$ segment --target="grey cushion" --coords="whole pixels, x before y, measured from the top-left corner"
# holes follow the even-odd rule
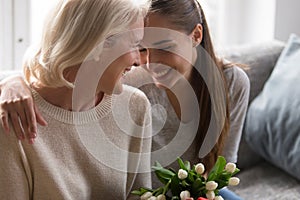
[[[256,152],[275,165],[283,169],[288,173],[300,180],[300,106],[300,38],[292,34],[278,61],[270,77],[266,83],[263,90],[257,98],[255,98],[250,107],[247,114],[247,121],[245,129],[246,139],[248,143]]]

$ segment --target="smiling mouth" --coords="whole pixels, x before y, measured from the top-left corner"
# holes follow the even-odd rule
[[[166,69],[164,70],[163,70],[159,72],[158,73],[154,72],[153,73],[154,78],[160,78],[164,76],[169,73],[172,69]]]
[[[130,70],[131,72],[131,67],[126,68],[122,73],[122,76],[125,76]]]

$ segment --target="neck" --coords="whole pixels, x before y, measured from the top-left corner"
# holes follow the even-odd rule
[[[82,87],[82,84],[75,84],[75,88],[71,88],[65,87],[54,88],[46,87],[37,82],[32,84],[32,86],[45,100],[54,105],[62,108],[66,110],[75,111],[83,111],[88,110],[94,107],[100,103],[103,98],[104,94],[103,92],[95,92],[93,95],[92,92],[86,88]],[[80,65],[74,65],[76,66],[71,66],[65,69],[63,74],[64,78],[70,82],[74,83],[76,79],[77,74],[80,67]]]
[[[171,103],[172,106],[178,118],[181,120],[181,109],[180,104],[176,96],[170,89],[166,89],[166,93],[170,103]]]
[[[166,89],[166,93],[169,100],[177,116],[182,122],[187,123],[193,120],[197,111],[195,108],[199,107],[197,99],[193,89],[190,87],[190,83],[184,79],[177,81],[177,83],[170,89]]]
[[[88,98],[87,99],[87,95],[84,95],[84,94],[79,97],[75,97],[74,92],[72,88],[63,87],[57,88],[42,87],[38,87],[33,85],[32,87],[48,102],[55,106],[60,107],[66,110],[73,111],[85,111],[90,109],[94,107],[101,102],[102,98],[103,100],[104,93],[101,92],[92,97]]]

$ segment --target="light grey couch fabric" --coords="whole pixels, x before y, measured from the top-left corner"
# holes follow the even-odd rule
[[[260,156],[253,152],[246,142],[243,136],[242,138],[239,151],[238,166],[242,169],[238,176],[241,180],[240,185],[232,188],[231,189],[246,200],[260,199],[267,200],[293,200],[300,199],[300,181],[297,180],[283,171],[277,168],[260,157]],[[241,46],[229,49],[223,53],[228,60],[239,63],[245,64],[249,67],[245,71],[249,77],[251,86],[249,104],[261,91],[265,83],[268,79],[285,45],[284,43],[277,41],[273,41],[267,43],[261,44]]]
[[[280,169],[275,167],[272,165],[264,161],[250,168],[243,169],[238,176],[241,181],[239,185],[231,188],[230,189],[235,192],[244,199],[247,200],[299,200],[300,198],[300,182],[293,178],[289,175]]]

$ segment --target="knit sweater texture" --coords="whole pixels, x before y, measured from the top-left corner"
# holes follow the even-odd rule
[[[124,85],[122,95],[105,95],[102,101],[95,107],[87,111],[79,112],[68,111],[53,105],[44,100],[37,92],[33,91],[34,100],[41,113],[48,123],[46,127],[38,126],[38,136],[34,144],[30,145],[27,141],[19,141],[13,132],[6,136],[0,127],[0,199],[24,200],[29,199],[45,200],[50,199],[61,200],[59,199],[70,200],[78,199],[82,200],[123,199],[135,199],[129,194],[133,190],[142,186],[151,187],[150,167],[150,160],[151,142],[151,120],[150,105],[146,96],[137,89]]]

